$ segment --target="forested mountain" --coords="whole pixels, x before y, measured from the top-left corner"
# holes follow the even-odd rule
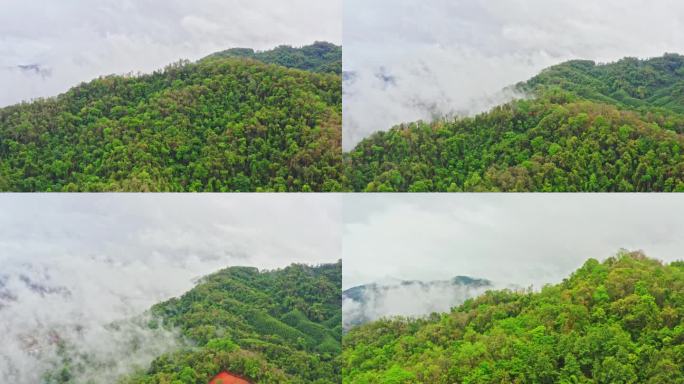
[[[196,63],[178,62],[152,74],[137,76],[108,76],[80,85],[57,97],[21,104],[0,109],[0,190],[23,191],[324,191],[340,189],[342,169],[341,136],[341,75],[304,71],[241,57],[217,57],[202,60]],[[335,65],[334,52],[318,57],[293,50],[291,57],[303,57],[305,66],[316,64],[316,69]],[[268,61],[289,60],[288,51],[284,53],[257,53],[256,57]],[[319,43],[300,51],[320,53],[327,45]]]
[[[684,114],[684,56],[676,54],[665,54],[664,56],[645,60],[634,58],[625,58],[614,63],[597,65],[594,61],[582,60],[571,61],[548,68],[525,83],[517,85],[524,91],[543,92],[554,87],[559,87],[585,99],[641,111],[657,113],[659,109]],[[665,128],[676,129],[681,133],[684,127],[681,123],[677,126],[665,126]]]
[[[182,296],[154,306],[151,312],[160,320],[152,326],[178,329],[189,342],[187,348],[158,357],[149,368],[121,381],[124,384],[181,383],[205,384],[223,370],[244,377],[255,383],[340,383],[341,321],[341,262],[333,264],[314,267],[295,265],[279,270],[261,272],[255,268],[241,267],[228,268],[205,278],[193,289]]]
[[[684,262],[661,263],[638,253],[622,252],[602,262],[591,259],[560,284],[546,286],[539,292],[490,291],[445,313],[418,320],[396,319],[379,321],[352,329],[343,339],[343,383],[428,383],[432,384],[449,383],[666,383],[671,384],[684,383]]]
[[[342,47],[326,42],[315,42],[314,44],[297,48],[283,45],[267,51],[255,51],[250,48],[234,48],[212,54],[203,60],[215,58],[230,57],[243,57],[255,59],[266,63],[275,64],[287,67],[316,72],[341,74],[342,70]]]
[[[519,84],[517,88],[531,93],[532,99],[514,101],[472,118],[443,119],[438,121],[404,124],[385,132],[378,132],[361,142],[346,156],[348,177],[352,189],[362,191],[684,191],[684,163],[682,159],[684,144],[684,82],[684,57],[676,54],[649,60],[625,59],[614,64],[599,65],[584,61],[569,62],[548,69],[526,83]]]
[[[376,283],[357,286],[342,291],[343,309],[343,328],[347,330],[353,327],[384,317],[395,315],[420,316],[450,308],[493,287],[491,281],[465,276],[457,276],[449,280],[422,281],[414,280],[406,281],[404,280],[392,283]]]

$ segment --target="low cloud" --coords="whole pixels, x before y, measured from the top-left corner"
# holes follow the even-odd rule
[[[419,317],[435,312],[447,312],[452,308],[461,304],[469,298],[475,297],[496,286],[487,280],[473,280],[468,282],[440,281],[424,282],[414,281],[378,284],[369,285],[345,291],[343,295],[343,329],[349,329],[354,326],[379,319],[398,316],[411,317]]]
[[[653,2],[644,0],[575,1],[551,0],[497,0],[477,2],[444,0],[417,2],[409,0],[383,0],[375,1],[349,0],[344,3],[344,69],[348,75],[344,83],[344,99],[343,146],[347,150],[373,132],[390,129],[395,124],[447,115],[473,115],[520,96],[502,89],[533,76],[545,67],[570,59],[590,59],[601,62],[612,61],[627,56],[650,57],[680,50],[684,43],[684,20],[679,16],[684,10],[684,4],[673,0]],[[390,76],[394,81],[388,85],[379,73]]]
[[[524,98],[528,96],[507,86],[527,77],[553,62],[544,57],[533,61],[539,63],[521,62],[517,56],[509,56],[493,59],[474,52],[451,51],[443,47],[431,46],[414,53],[416,57],[391,59],[392,64],[378,68],[363,69],[353,72],[353,77],[344,81],[344,149],[349,150],[372,132],[386,130],[399,123],[420,120],[430,121],[438,118],[473,115],[490,109],[495,106],[517,98]],[[478,73],[487,73],[486,77],[473,76]],[[387,82],[388,76],[393,81]],[[499,70],[506,67],[506,71]]]
[[[232,265],[245,265],[268,269],[283,267],[295,262],[313,264],[337,261],[340,257],[340,205],[335,196],[269,194],[249,195],[98,194],[84,195],[30,195],[5,195],[0,200],[0,266],[0,332],[4,335],[0,347],[0,376],[9,382],[39,382],[42,374],[60,364],[65,355],[84,363],[85,371],[73,370],[77,382],[110,383],[110,377],[148,364],[152,358],[176,343],[175,333],[147,330],[144,314],[153,304],[181,294],[192,288],[200,277]]]

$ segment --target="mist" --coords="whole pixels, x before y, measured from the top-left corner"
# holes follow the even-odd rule
[[[283,44],[301,46],[323,39],[340,45],[342,36],[342,4],[340,0],[290,0],[274,2],[267,0],[242,1],[238,0],[76,0],[61,1],[39,0],[30,1],[4,0],[0,17],[0,107],[41,97],[55,96],[82,82],[106,75],[154,71],[181,59],[195,60],[215,52],[234,47],[245,47],[264,50]]]
[[[7,381],[20,383],[39,382],[42,376],[68,358],[83,365],[84,371],[72,369],[76,382],[110,383],[112,376],[146,367],[155,356],[179,343],[176,332],[148,329],[146,312],[153,304],[182,294],[192,288],[200,277],[234,265],[254,266],[263,269],[281,268],[293,263],[317,264],[340,260],[340,204],[336,196],[269,194],[250,195],[98,194],[51,195],[28,194],[0,196],[0,319],[0,377]]]
[[[390,1],[386,0],[373,1],[349,0],[344,3],[344,66],[345,74],[343,101],[343,148],[348,150],[373,132],[390,129],[393,125],[418,120],[431,120],[436,117],[473,115],[515,98],[524,97],[505,88],[530,78],[546,67],[571,59],[587,59],[603,62],[615,61],[626,56],[645,58],[659,56],[667,52],[680,52],[684,43],[684,4],[673,0],[652,1],[638,0],[617,1],[518,0],[466,1],[438,0],[419,2],[407,0]]]
[[[450,281],[433,281],[429,282],[409,281],[403,281],[392,283],[387,282],[366,287],[361,292],[361,297],[357,297],[347,290],[343,295],[343,329],[347,330],[354,326],[383,318],[389,318],[398,316],[415,318],[434,313],[448,312],[452,308],[461,304],[467,299],[475,297],[483,293],[487,290],[494,289],[496,285],[486,280],[477,280],[471,284],[455,284]]]

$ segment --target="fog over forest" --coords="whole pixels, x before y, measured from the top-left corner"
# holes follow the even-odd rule
[[[0,200],[0,265],[4,266],[0,274],[0,376],[10,382],[37,382],[45,372],[69,358],[75,365],[89,360],[85,371],[77,375],[76,382],[94,379],[96,383],[106,383],[109,375],[127,372],[135,365],[143,367],[163,351],[175,345],[177,336],[173,332],[148,330],[145,312],[153,304],[181,294],[193,287],[198,278],[231,265],[245,265],[268,269],[284,267],[292,263],[316,264],[339,261],[340,203],[334,196],[258,195],[117,195],[5,195]]]

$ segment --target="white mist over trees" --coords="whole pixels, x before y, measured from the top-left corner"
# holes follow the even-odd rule
[[[481,112],[520,95],[501,90],[508,86],[528,79],[544,68],[571,59],[589,59],[601,62],[614,61],[626,56],[645,58],[659,56],[666,52],[678,52],[684,44],[684,22],[680,16],[684,10],[684,4],[673,0],[651,2],[643,0],[575,1],[520,0],[464,1],[440,0],[417,2],[412,0],[378,1],[348,0],[344,6],[344,69],[347,73],[344,88],[343,147],[348,150],[372,132],[390,129],[393,125],[450,114],[466,115]]]
[[[111,376],[127,372],[136,367],[144,367],[155,357],[176,345],[176,333],[149,329],[146,312],[152,305],[183,293],[194,287],[197,278],[232,265],[242,265],[270,269],[297,263],[335,262],[340,259],[339,201],[335,196],[300,196],[277,195],[135,195],[4,195],[0,199],[0,303],[0,375],[5,381],[18,383],[37,382],[54,367],[63,367],[65,359],[70,359],[75,382],[111,383]]]
[[[451,280],[423,282],[419,281],[401,281],[390,283],[369,284],[348,289],[343,292],[343,328],[348,329],[353,326],[376,320],[381,318],[398,316],[413,317],[420,317],[435,312],[448,312],[450,308],[462,304],[466,299],[471,298],[483,293],[489,289],[494,289],[494,284],[488,280],[471,278],[460,276]]]

